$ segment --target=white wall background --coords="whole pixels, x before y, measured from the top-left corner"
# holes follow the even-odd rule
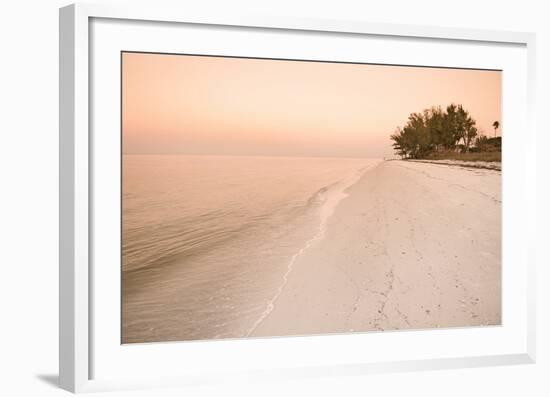
[[[68,1],[48,0],[4,1],[0,3],[0,302],[0,396],[55,396],[68,394],[55,386],[57,379],[57,325],[58,193],[58,7],[66,5]],[[196,12],[239,10],[244,14],[254,14],[341,19],[361,19],[367,21],[529,31],[538,32],[538,60],[537,100],[539,207],[538,250],[538,361],[536,365],[337,378],[264,384],[246,384],[200,387],[184,390],[166,390],[114,393],[109,395],[150,396],[194,395],[199,396],[238,395],[251,396],[311,395],[330,396],[378,395],[467,396],[500,395],[550,396],[550,348],[547,337],[550,333],[550,293],[543,283],[550,278],[548,244],[550,236],[549,198],[550,167],[544,157],[550,144],[547,110],[550,106],[550,26],[544,1],[455,0],[325,1],[272,0],[268,2],[239,0],[225,1],[201,0],[185,1]]]

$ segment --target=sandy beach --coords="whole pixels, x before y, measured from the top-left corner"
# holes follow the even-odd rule
[[[250,336],[294,335],[445,327],[495,325],[501,323],[501,176],[500,171],[396,160],[382,162],[365,172],[361,179],[345,192],[349,195],[341,201],[325,226],[322,238],[312,241],[296,258],[285,280],[281,280],[281,290],[268,307],[265,314],[250,332]]]

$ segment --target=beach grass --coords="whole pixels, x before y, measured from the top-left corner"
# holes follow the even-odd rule
[[[427,156],[426,159],[431,160],[450,160],[473,161],[496,162],[501,162],[501,151],[483,152],[474,152],[464,153],[452,151],[446,151],[444,152],[434,152]]]

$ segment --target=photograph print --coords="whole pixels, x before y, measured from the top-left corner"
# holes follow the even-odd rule
[[[121,272],[122,344],[373,332],[501,325],[501,116],[501,70],[488,70],[157,53],[121,52],[122,104],[122,248]]]

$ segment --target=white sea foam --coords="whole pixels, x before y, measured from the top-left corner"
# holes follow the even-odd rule
[[[319,225],[316,233],[311,239],[307,240],[304,246],[292,256],[282,277],[282,282],[278,287],[273,298],[268,301],[265,309],[257,320],[253,324],[246,334],[250,336],[257,328],[271,313],[275,308],[275,304],[287,284],[295,263],[298,258],[313,245],[324,238],[328,221],[341,201],[349,196],[347,189],[357,183],[367,170],[374,167],[375,163],[359,170],[350,175],[346,178],[340,181],[330,188],[323,192],[326,196],[323,199],[323,203],[319,211]]]

